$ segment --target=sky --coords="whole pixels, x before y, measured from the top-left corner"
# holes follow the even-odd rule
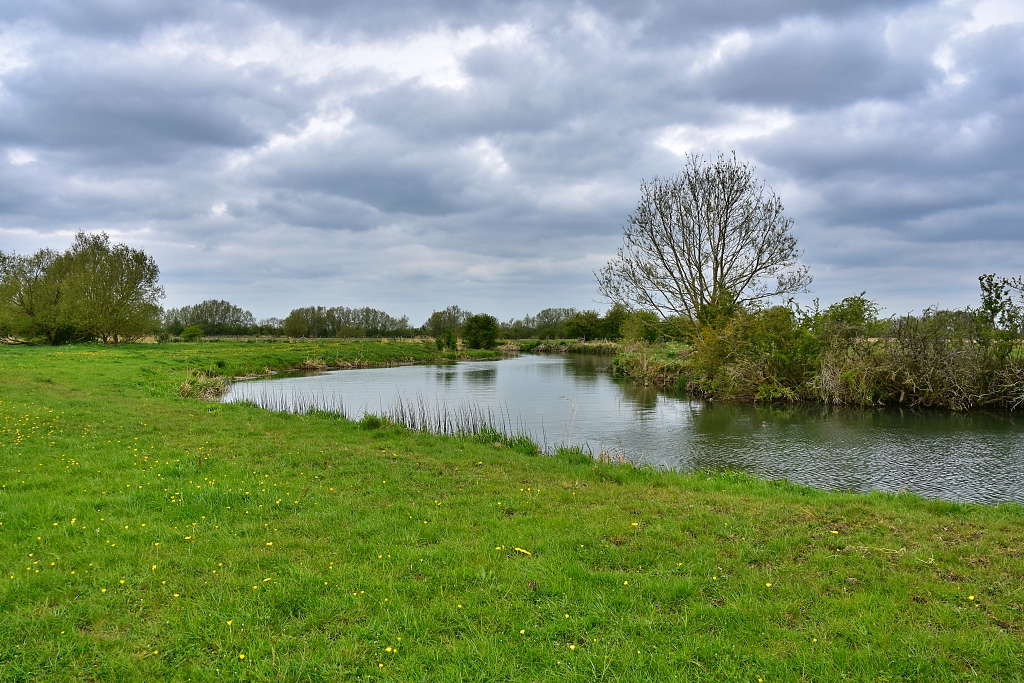
[[[864,291],[889,313],[977,304],[979,274],[1024,275],[1024,1],[1008,0],[925,2],[841,0],[740,0],[540,2],[269,0],[4,0],[0,5],[0,250],[28,253],[44,246],[65,248],[78,230],[100,231],[156,257],[168,307],[224,298],[264,318],[309,305],[372,306],[420,323],[434,310],[453,304],[508,320],[554,306],[604,309],[593,277],[622,244],[622,226],[638,201],[640,181],[680,172],[684,154],[737,153],[781,198],[814,281],[811,296],[827,303]]]

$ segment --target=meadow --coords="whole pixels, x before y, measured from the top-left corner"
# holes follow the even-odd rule
[[[494,436],[463,438],[417,433],[375,419],[357,423],[326,413],[295,415],[181,397],[178,391],[192,369],[234,377],[302,365],[310,359],[341,367],[431,360],[439,353],[415,342],[221,343],[0,348],[0,681],[162,680],[591,681],[1024,681],[1024,509],[1017,505],[971,506],[901,495],[826,492],[731,472],[672,473],[596,461],[571,448],[546,457],[527,445]]]

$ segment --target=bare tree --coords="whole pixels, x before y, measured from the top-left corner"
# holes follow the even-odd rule
[[[755,178],[752,166],[720,154],[715,162],[698,155],[688,154],[683,172],[673,177],[641,182],[641,199],[624,227],[624,244],[606,267],[595,273],[601,295],[630,309],[654,310],[665,319],[677,317],[688,324],[701,321],[709,311],[757,303],[774,297],[805,291],[812,280],[806,267],[796,267],[800,254],[791,231],[793,221],[783,215],[783,205],[773,191]]]

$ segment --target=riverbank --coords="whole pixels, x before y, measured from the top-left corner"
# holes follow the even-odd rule
[[[445,680],[1019,680],[1022,667],[1024,512],[1019,506],[966,506],[902,496],[829,493],[732,474],[678,474],[602,464],[569,452],[545,458],[493,441],[436,437],[368,421],[363,426],[325,414],[289,415],[177,396],[188,368],[210,368],[231,377],[301,363],[314,349],[222,344],[0,349],[0,571],[0,680],[172,679]],[[330,348],[336,361],[402,362],[394,349],[368,343]]]
[[[602,355],[614,355],[622,352],[624,346],[619,342],[603,340],[594,340],[588,341],[565,339],[545,340],[530,339],[514,342],[520,351],[532,353],[572,353]]]

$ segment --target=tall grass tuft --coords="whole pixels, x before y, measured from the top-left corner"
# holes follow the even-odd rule
[[[220,399],[227,392],[227,385],[224,379],[218,376],[212,371],[196,369],[189,369],[186,378],[182,383],[179,390],[179,395],[183,397],[212,401]]]

